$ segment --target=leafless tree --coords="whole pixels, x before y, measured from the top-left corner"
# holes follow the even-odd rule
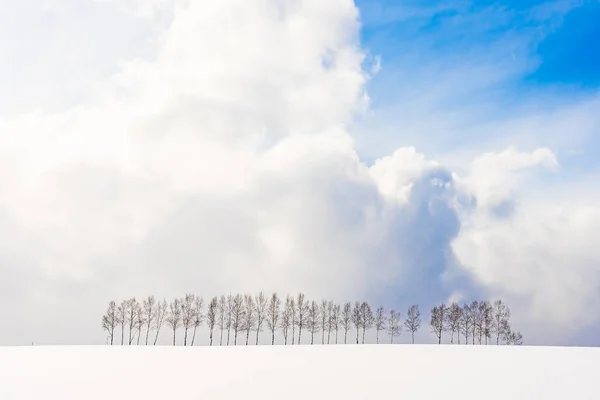
[[[376,343],[379,344],[379,332],[380,332],[386,329],[387,321],[387,319],[385,315],[383,306],[381,306],[376,309],[374,320],[374,324],[376,331]]]
[[[477,336],[480,330],[481,324],[481,317],[479,305],[479,301],[473,301],[470,306],[471,318],[471,328],[472,344],[474,345]],[[478,338],[481,340],[481,337]]]
[[[244,326],[245,312],[244,302],[244,298],[241,294],[237,294],[233,299],[232,312],[232,328],[234,332],[234,345],[237,345],[237,339],[239,332],[243,330]]]
[[[117,306],[114,301],[110,301],[107,310],[106,314],[102,318],[102,325],[103,329],[107,331],[110,339],[110,345],[113,345],[115,328],[118,324],[117,311]]]
[[[296,308],[295,299],[292,297],[290,297],[291,302],[290,303],[291,308],[290,311],[290,319],[292,338],[292,343],[290,344],[294,345],[295,341],[295,336],[296,316]]]
[[[492,330],[493,322],[493,308],[489,301],[485,301],[481,303],[482,323],[482,332],[485,339],[485,344],[488,345],[488,339],[491,339]]]
[[[128,303],[126,300],[121,302],[121,303],[117,308],[117,326],[121,326],[121,345],[124,345],[124,334],[126,326],[127,320],[127,315]]]
[[[163,301],[158,303],[156,309],[156,313],[154,325],[156,332],[153,345],[156,345],[159,335],[161,329],[164,325],[168,316],[168,312],[169,308],[167,301],[163,299]]]
[[[338,335],[340,327],[341,309],[340,304],[337,304],[333,305],[332,310],[330,317],[330,325],[331,329],[335,331],[335,344],[338,344]]]
[[[213,334],[215,326],[217,322],[219,302],[217,297],[213,297],[210,302],[208,306],[206,317],[207,323],[209,330],[209,345],[212,346],[213,344]],[[193,346],[193,339],[192,344]]]
[[[322,333],[322,345],[326,344],[325,343],[325,333],[328,328],[329,312],[329,307],[328,309],[329,302],[326,300],[322,300],[320,309],[319,310],[320,325],[319,327]]]
[[[146,324],[146,330],[145,345],[148,345],[149,335],[153,327],[156,316],[157,306],[155,297],[151,295],[147,299],[143,300],[143,308],[144,316]]]
[[[308,306],[307,302],[303,293],[299,293],[296,299],[296,324],[298,327],[298,344],[301,344],[301,338],[302,330],[305,325],[308,312]]]
[[[135,313],[136,327],[135,326],[137,336],[137,340],[136,345],[139,345],[141,334],[143,327],[145,324],[145,315],[142,307],[143,306],[138,303],[136,303]]]
[[[438,344],[441,344],[443,332],[446,330],[446,320],[447,322],[446,314],[446,310],[447,310],[446,306],[443,302],[441,305],[434,307],[431,311],[431,316],[430,323],[431,331],[435,334],[438,339]]]
[[[280,314],[281,301],[277,294],[278,293],[273,293],[268,304],[266,312],[267,325],[272,337],[272,345],[274,345],[275,336],[275,332],[280,323],[281,313]]]
[[[231,345],[230,344],[230,333],[233,326],[233,315],[234,303],[234,298],[230,293],[227,298],[227,310],[226,308],[227,315],[226,319],[227,337],[227,346]]]
[[[390,312],[388,329],[388,333],[390,337],[390,343],[393,344],[394,342],[394,337],[400,335],[401,333],[400,317],[400,313],[393,309]]]
[[[461,328],[465,338],[465,345],[468,345],[469,334],[471,330],[472,323],[473,325],[471,307],[468,303],[464,303],[462,307],[461,317],[459,324]]]
[[[244,312],[243,327],[246,332],[246,340],[245,345],[248,345],[250,332],[255,329],[257,319],[256,310],[256,306],[254,302],[254,298],[249,294],[244,295]]]
[[[219,299],[217,311],[217,325],[220,331],[220,336],[219,345],[222,346],[223,344],[223,332],[226,326],[226,319],[227,301],[225,296],[221,295]]]
[[[287,345],[288,339],[288,333],[290,328],[293,324],[293,318],[295,306],[294,303],[294,299],[288,295],[285,302],[284,309],[282,314],[280,327],[281,327],[284,338],[284,345]],[[293,333],[292,336],[293,339]]]
[[[267,298],[262,291],[256,295],[254,300],[256,312],[256,345],[260,344],[259,343],[259,335],[262,329],[266,315],[267,305]]]
[[[365,342],[365,332],[373,327],[374,321],[374,315],[372,310],[370,306],[366,301],[361,304],[361,312],[362,334],[362,344],[366,343]]]
[[[180,302],[181,312],[181,324],[184,330],[184,340],[183,345],[187,347],[187,338],[189,329],[194,325],[194,317],[195,313],[194,309],[195,295],[189,293],[184,296],[182,301]]]
[[[169,312],[166,319],[167,323],[173,332],[173,346],[177,345],[176,344],[176,333],[177,329],[181,326],[182,312],[182,308],[180,299],[176,298],[169,304]]]
[[[501,337],[506,334],[505,330],[506,324],[504,321],[508,322],[511,314],[509,308],[501,300],[497,300],[493,302],[492,311],[492,320],[493,318],[492,326],[492,330],[496,335],[496,344],[498,345]]]
[[[133,341],[135,333],[136,319],[136,315],[138,304],[136,299],[133,297],[127,301],[127,319],[129,331],[129,339],[128,344],[131,345]]]
[[[506,320],[505,325],[507,325],[504,329],[504,339],[506,344],[509,345],[522,345],[523,343],[523,338],[521,332],[517,332],[513,331],[508,322]]]
[[[319,332],[319,315],[320,313],[319,306],[314,300],[308,306],[308,311],[306,321],[306,326],[311,334],[311,340],[310,344],[313,345],[314,343],[314,335]]]
[[[406,320],[404,321],[404,325],[411,334],[412,344],[414,344],[414,338],[415,334],[419,329],[421,325],[419,306],[415,304],[408,309],[407,316]]]
[[[204,299],[200,296],[195,296],[194,303],[191,311],[193,316],[192,321],[193,328],[193,333],[191,342],[191,346],[194,345],[197,329],[203,324],[205,317],[203,309],[204,305]],[[214,322],[213,324],[213,330],[214,328]],[[210,333],[212,335],[212,329]]]
[[[351,315],[352,324],[353,324],[356,330],[356,344],[359,344],[359,333],[360,329],[362,326],[362,322],[361,303],[357,301],[354,305]]]
[[[460,321],[462,310],[460,306],[455,302],[450,305],[447,316],[448,326],[451,333],[451,344],[455,343],[454,342],[454,334],[457,333],[457,340],[460,345]]]
[[[348,303],[345,303],[341,313],[340,323],[343,328],[344,332],[344,344],[347,344],[347,335],[351,327],[351,324],[353,315],[351,303],[347,302]]]

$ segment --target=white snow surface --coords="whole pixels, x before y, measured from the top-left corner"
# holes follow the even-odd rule
[[[600,399],[600,349],[593,348],[421,345],[362,345],[302,346],[195,347],[108,347],[24,347],[0,348],[0,400],[22,399],[101,400],[128,399],[276,399],[280,400],[307,399],[462,399],[528,399]]]

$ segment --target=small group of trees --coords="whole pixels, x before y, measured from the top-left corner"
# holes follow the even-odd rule
[[[450,333],[450,343],[454,343],[455,334],[457,343],[461,344],[461,336],[464,336],[464,344],[468,344],[471,338],[471,344],[488,344],[488,340],[494,340],[497,345],[502,341],[509,345],[522,345],[523,339],[521,332],[512,330],[510,319],[510,308],[499,299],[491,303],[487,301],[474,301],[470,303],[465,303],[461,306],[455,302],[448,306],[443,303],[434,307],[431,312],[430,324],[431,330],[438,339],[438,343],[442,343],[442,337],[444,333]]]
[[[269,296],[261,292],[255,295],[243,294],[214,297],[206,304],[201,296],[190,294],[169,301],[159,301],[152,295],[140,302],[133,298],[118,303],[111,301],[102,320],[102,327],[108,334],[107,341],[112,345],[120,340],[121,345],[144,344],[156,345],[162,330],[167,328],[172,335],[172,344],[177,345],[177,332],[183,332],[183,346],[194,345],[199,327],[205,326],[208,330],[209,345],[237,345],[240,339],[248,345],[254,332],[254,344],[259,345],[261,331],[269,332],[271,345],[275,344],[276,333],[280,331],[284,344],[301,344],[304,332],[306,342],[326,344],[355,342],[364,344],[366,333],[374,328],[378,344],[381,334],[388,334],[390,344],[401,334],[403,327],[411,334],[411,342],[415,343],[415,334],[421,327],[421,318],[418,304],[408,308],[406,319],[402,322],[400,313],[394,309],[387,311],[381,306],[373,310],[368,302],[337,304],[330,300],[308,301],[303,293],[282,298],[276,292]],[[442,332],[451,331],[452,335],[459,330],[450,327],[448,307],[443,304],[432,309],[431,325],[441,344]],[[507,337],[513,334],[508,323],[508,316],[502,315],[502,332],[511,332]],[[472,331],[472,325],[468,325],[467,336],[471,331],[479,334],[479,330]],[[504,340],[508,344],[521,344],[514,340]]]

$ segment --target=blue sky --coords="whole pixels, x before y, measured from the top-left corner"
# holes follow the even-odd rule
[[[380,141],[382,147],[377,147],[372,139],[374,134],[370,132],[368,144],[361,145],[362,135],[358,135],[359,146],[368,160],[401,143],[422,144],[422,150],[438,153],[466,145],[485,144],[483,138],[471,136],[471,129],[500,120],[511,120],[535,113],[552,113],[589,98],[600,87],[600,52],[594,44],[600,40],[600,28],[597,22],[600,15],[600,3],[596,1],[465,1],[411,2],[357,0],[363,24],[361,39],[371,62],[375,56],[381,56],[383,69],[368,84],[373,106],[373,119],[368,122],[371,131],[374,121],[386,121],[385,126],[406,124],[402,109],[415,99],[422,103],[411,105],[410,113],[439,114],[438,119],[451,118],[444,126],[447,136],[440,137],[439,131],[429,139],[415,140],[413,135],[399,133],[393,134],[385,127]],[[570,143],[571,149],[562,148],[563,161],[583,168],[598,167],[590,164],[591,158],[571,160],[568,152],[580,152],[600,145],[596,135],[587,135],[581,143]],[[563,140],[538,136],[520,138],[526,146],[538,145],[563,146]],[[423,132],[423,122],[417,123],[407,114],[408,123]],[[503,143],[503,135],[498,134],[498,142]],[[430,91],[429,99],[421,100]]]

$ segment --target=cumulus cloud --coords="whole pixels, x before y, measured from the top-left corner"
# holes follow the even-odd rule
[[[290,1],[258,0],[119,2],[94,0],[83,3],[83,9],[101,6],[115,18],[124,12],[131,19],[156,24],[153,41],[142,40],[147,50],[112,60],[110,73],[90,74],[84,86],[85,96],[72,98],[57,109],[24,97],[34,111],[0,114],[0,263],[0,306],[1,343],[98,343],[104,340],[97,321],[108,300],[154,293],[162,298],[192,291],[208,296],[231,291],[305,291],[310,297],[328,296],[340,301],[367,298],[402,307],[415,300],[424,306],[461,294],[466,298],[488,293],[507,296],[525,310],[519,319],[561,326],[572,321],[566,310],[579,302],[590,301],[596,280],[587,278],[584,295],[568,289],[594,270],[593,246],[570,247],[574,238],[595,229],[580,210],[557,216],[534,246],[524,246],[525,239],[542,233],[543,210],[516,201],[530,167],[557,167],[556,156],[546,148],[523,154],[515,149],[478,158],[463,178],[410,147],[400,148],[368,165],[358,156],[348,124],[367,109],[365,58],[358,39],[358,12],[352,1]],[[58,0],[47,10],[77,12]],[[573,253],[583,264],[571,270],[567,261]],[[552,313],[549,300],[564,307],[562,313]],[[503,204],[511,204],[510,213],[502,213]],[[549,289],[559,290],[553,298]]]

